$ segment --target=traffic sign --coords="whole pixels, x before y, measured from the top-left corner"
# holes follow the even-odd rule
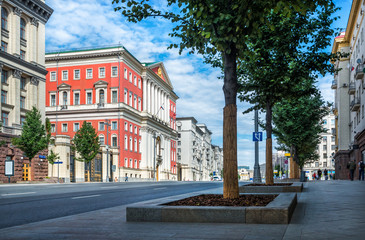
[[[46,156],[42,155],[39,155],[39,158],[42,159],[46,159]]]
[[[262,141],[262,132],[253,132],[253,141]]]
[[[59,161],[58,162],[54,162],[54,164],[62,164],[64,162]]]

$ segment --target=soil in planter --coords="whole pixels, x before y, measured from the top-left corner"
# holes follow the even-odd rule
[[[252,183],[253,184],[248,184],[243,186],[289,186],[293,184],[294,183],[280,183],[268,184]]]
[[[200,195],[176,201],[164,204],[162,205],[175,206],[232,206],[236,207],[249,206],[265,206],[275,199],[279,195],[270,194],[272,195],[252,195],[250,194],[246,195],[242,195],[237,199],[223,199],[223,195],[213,194],[203,194],[205,195]]]

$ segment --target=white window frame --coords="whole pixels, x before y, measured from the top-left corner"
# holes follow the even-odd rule
[[[125,135],[124,140],[124,146],[125,150],[128,150],[128,137],[129,136]]]
[[[133,106],[132,107],[133,104],[133,94],[130,90],[129,95],[129,104],[132,108]]]
[[[118,66],[112,66],[111,69],[111,77],[118,77]],[[113,69],[116,69],[116,74],[112,74],[114,73],[113,70]]]
[[[56,132],[56,125],[55,124],[51,124],[51,131],[52,133]]]
[[[111,99],[112,97],[111,102],[114,103],[118,103],[118,90],[112,90],[111,93]],[[116,101],[112,101],[114,100],[113,96],[114,97],[113,93],[116,93]]]
[[[51,95],[50,93],[50,106],[52,107],[56,106],[57,101],[56,97],[56,93],[52,93]],[[54,96],[54,105],[52,105],[52,96]]]
[[[68,132],[68,124],[67,123],[63,123],[62,126],[61,132]],[[64,130],[64,126],[66,126],[66,129],[65,127],[66,130]]]
[[[141,111],[142,111],[141,100],[140,96],[138,99],[138,110]]]
[[[76,132],[80,129],[80,125],[78,122],[73,124],[74,126],[73,127],[73,131]],[[78,126],[77,128],[76,130],[76,126]]]
[[[99,131],[105,131],[105,125],[103,121],[101,121],[100,123],[99,121],[98,127]]]
[[[138,95],[134,94],[134,106],[133,106],[136,110],[138,108],[137,101],[137,96]]]
[[[50,71],[50,82],[53,82],[57,81],[57,72],[56,71],[52,71],[51,73]],[[54,77],[53,79],[53,75],[54,73]]]
[[[79,80],[80,78],[81,73],[80,69],[74,69],[74,80]],[[78,71],[79,76],[77,78],[76,75],[76,71]]]
[[[62,81],[67,81],[68,79],[68,70],[62,70]],[[66,79],[64,74],[64,73],[66,73]]]
[[[129,142],[130,146],[129,150],[132,151],[133,151],[133,140],[131,136],[129,139]]]
[[[134,85],[137,86],[137,78],[138,77],[134,76]]]
[[[117,134],[116,136],[115,134],[111,136],[111,146],[113,147],[117,147],[118,145],[118,139]],[[115,145],[113,144],[113,140],[115,137],[116,141],[115,143],[117,144]]]
[[[138,151],[137,146],[137,138],[134,138],[134,151],[137,152]]]
[[[125,131],[128,131],[128,124],[129,123],[125,122]]]
[[[123,159],[125,160],[124,167],[128,167],[128,158]]]
[[[85,98],[86,98],[85,101],[87,105],[89,105],[93,104],[93,97],[92,90],[88,90],[90,91],[86,91]],[[91,95],[91,101],[89,104],[88,99],[88,93],[92,94]]]
[[[105,136],[102,134],[101,134],[97,137],[99,137],[99,141],[100,145],[105,145]],[[103,139],[103,142],[100,140]]]
[[[81,96],[79,91],[75,91],[74,93],[73,100],[73,105],[80,105],[80,96]],[[76,94],[78,94],[79,95],[78,100],[79,100],[78,104],[76,104]]]
[[[137,126],[134,126],[134,133],[137,134]]]
[[[128,72],[127,68],[124,68],[124,77],[127,81],[128,79]]]
[[[86,79],[92,79],[93,77],[93,69],[92,68],[88,68],[87,70],[86,68]],[[91,76],[88,75],[88,70],[91,70]]]
[[[100,67],[99,70],[99,75],[98,73],[99,77],[100,78],[105,78],[106,76],[106,71],[105,67]],[[102,72],[101,70],[103,69],[103,75],[101,74]]]
[[[128,104],[128,91],[125,87],[124,92],[124,103],[127,104]]]
[[[129,72],[129,82],[133,83],[132,82],[133,80],[132,77],[132,72]]]
[[[118,122],[116,121],[112,121],[111,124],[111,130],[117,130],[118,128]]]
[[[129,124],[129,127],[130,133],[133,133],[133,125],[131,124]]]
[[[141,140],[139,140],[139,153],[141,153]]]
[[[138,78],[138,88],[141,89],[141,78]]]

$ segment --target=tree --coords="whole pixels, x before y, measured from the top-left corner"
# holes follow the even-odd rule
[[[322,99],[318,91],[308,96],[302,96],[296,99],[284,100],[273,107],[273,119],[274,127],[273,131],[282,147],[290,151],[294,161],[297,163],[302,171],[304,164],[315,160],[319,157],[316,151],[321,138],[321,133],[325,131],[322,122],[323,117],[329,113],[328,107]]]
[[[52,178],[53,176],[53,170],[54,162],[60,159],[60,157],[58,153],[53,152],[53,151],[52,149],[49,153],[49,155],[47,157],[48,162],[52,165]]]
[[[84,121],[81,128],[77,131],[73,139],[74,147],[75,145],[75,151],[79,153],[80,157],[76,158],[76,160],[81,161],[87,163],[89,167],[88,176],[88,181],[90,181],[90,166],[91,160],[93,160],[99,152],[100,148],[99,138],[98,137],[95,130],[91,124]]]
[[[267,134],[266,145],[266,184],[273,185],[272,153],[272,109],[275,104],[286,98],[293,98],[314,93],[315,89],[313,82],[318,73],[323,74],[334,71],[330,61],[334,56],[330,53],[323,52],[329,44],[334,31],[331,27],[332,22],[337,18],[331,18],[331,15],[338,9],[332,4],[324,6],[320,6],[311,11],[306,11],[304,14],[293,9],[292,14],[288,15],[281,11],[276,12],[272,11],[265,16],[267,23],[260,26],[260,30],[257,34],[249,36],[247,42],[247,50],[245,55],[239,59],[239,72],[241,87],[239,97],[242,101],[246,101],[254,105],[243,113],[258,109],[266,112],[266,120],[265,129]]]
[[[223,89],[225,100],[223,128],[224,172],[225,177],[223,191],[223,197],[233,199],[239,197],[238,181],[237,174],[237,112],[236,103],[238,86],[237,77],[237,58],[243,57],[246,47],[246,38],[254,32],[258,31],[260,23],[263,23],[265,14],[272,9],[278,10],[283,9],[284,13],[290,14],[291,10],[289,4],[304,12],[309,8],[314,8],[318,5],[327,4],[332,0],[316,0],[312,1],[290,0],[273,0],[258,1],[240,0],[236,1],[226,0],[167,0],[167,10],[163,11],[155,9],[152,4],[148,4],[149,0],[113,0],[112,3],[116,4],[115,11],[121,10],[122,14],[127,17],[128,21],[136,23],[150,17],[162,17],[171,21],[174,26],[170,36],[179,38],[181,41],[177,44],[173,44],[169,47],[174,47],[179,48],[180,53],[185,49],[189,49],[190,53],[199,53],[211,57],[219,57],[224,75],[224,82]]]
[[[26,117],[23,126],[22,132],[20,136],[12,139],[12,143],[24,152],[24,153],[29,159],[29,166],[31,166],[31,162],[34,157],[38,152],[47,148],[48,144],[48,139],[46,133],[45,127],[41,119],[41,115],[37,108],[33,106],[32,110],[26,113]],[[29,174],[29,175],[31,179],[31,174]]]

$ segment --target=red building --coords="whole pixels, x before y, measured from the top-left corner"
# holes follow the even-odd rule
[[[118,179],[119,181],[127,176],[133,179],[154,179],[176,179],[176,145],[177,133],[175,129],[177,96],[173,91],[173,87],[162,62],[152,63],[141,63],[123,47],[114,47],[52,53],[46,54],[46,64],[48,72],[46,80],[46,115],[51,121],[53,134],[56,138],[55,151],[60,154],[62,163],[58,166],[61,170],[60,176],[67,181],[85,181],[88,170],[85,164],[74,160],[75,154],[70,149],[70,141],[85,120],[90,123],[97,131],[102,146],[100,153],[91,165],[91,180],[96,181],[113,180]],[[54,176],[56,169],[50,169]]]

